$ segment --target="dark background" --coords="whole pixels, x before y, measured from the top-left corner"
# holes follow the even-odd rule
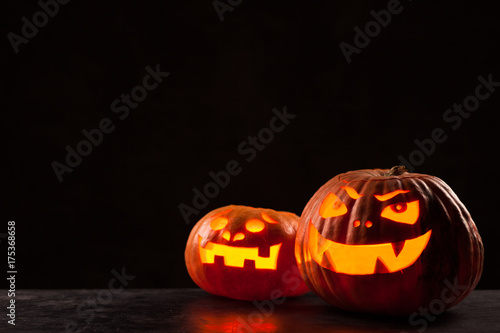
[[[353,45],[354,26],[362,28],[373,19],[369,11],[387,9],[387,1],[299,2],[280,1],[257,3],[247,0],[225,13],[222,23],[211,1],[138,2],[128,1],[96,2],[72,1],[59,7],[59,11],[16,55],[6,36],[8,32],[21,33],[23,15],[32,21],[32,15],[41,9],[36,2],[13,2],[2,7],[2,114],[4,129],[2,189],[3,223],[0,232],[6,232],[7,220],[16,220],[18,288],[106,288],[112,269],[126,268],[126,272],[136,276],[130,287],[194,287],[184,266],[184,246],[194,222],[216,207],[234,203],[300,213],[310,197],[322,184],[339,173],[364,168],[390,168],[417,148],[413,140],[430,138],[433,128],[442,128],[448,137],[415,171],[439,176],[453,188],[472,214],[485,243],[485,268],[478,289],[500,288],[498,194],[497,165],[500,88],[454,131],[442,118],[445,111],[474,92],[479,74],[500,82],[498,43],[500,28],[496,6],[484,3],[402,1],[403,9],[348,65],[338,45],[343,41]],[[208,172],[223,170],[230,159],[239,161],[243,171],[187,225],[178,210],[179,203],[191,204],[194,188],[202,189],[210,179]],[[60,184],[50,164],[54,161],[64,163],[67,144],[74,148],[84,137],[81,131],[96,128],[100,120],[108,116],[116,127]],[[284,108],[298,116],[250,163],[236,150],[239,144],[268,125],[274,108]],[[171,75],[122,121],[111,110],[111,102],[141,83],[148,66],[157,66]],[[5,241],[0,246],[6,252]]]

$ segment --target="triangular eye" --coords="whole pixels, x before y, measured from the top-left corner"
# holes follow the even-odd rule
[[[319,213],[323,218],[327,218],[339,216],[343,215],[347,213],[347,208],[345,204],[333,193],[329,193],[322,203],[320,207]]]

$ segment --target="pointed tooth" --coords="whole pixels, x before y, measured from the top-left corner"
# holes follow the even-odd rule
[[[332,258],[330,253],[328,252],[324,252],[322,259],[321,265],[324,267],[329,269],[330,270],[335,272],[336,271],[333,258]]]
[[[319,241],[317,246],[319,255],[323,255],[324,252],[328,249],[331,244],[331,241],[322,237],[321,237]]]
[[[382,261],[378,258],[377,259],[374,271],[374,273],[390,273],[389,269],[388,269]]]
[[[404,239],[403,241],[397,242],[391,244],[395,255],[396,257],[400,254],[404,247],[406,241]]]

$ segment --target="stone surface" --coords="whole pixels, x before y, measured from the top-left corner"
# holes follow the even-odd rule
[[[384,317],[351,313],[338,310],[329,305],[311,293],[292,299],[280,299],[274,302],[267,301],[254,303],[227,299],[210,295],[199,289],[127,289],[112,295],[106,288],[102,290],[19,290],[16,294],[16,326],[7,325],[6,308],[8,302],[6,290],[0,291],[0,303],[3,310],[0,332],[82,332],[312,332],[316,333],[327,332],[438,332],[442,333],[479,332],[500,332],[500,290],[481,290],[475,291],[459,304],[436,318],[430,317],[434,322],[421,318],[414,318],[412,326],[408,317],[400,318]]]

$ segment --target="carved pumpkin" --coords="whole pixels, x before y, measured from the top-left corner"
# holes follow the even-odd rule
[[[446,295],[442,311],[458,303],[473,290],[481,277],[483,261],[483,245],[476,227],[469,213],[452,190],[439,178],[427,175],[406,172],[406,167],[395,167],[390,170],[384,169],[351,171],[334,177],[316,192],[304,209],[297,234],[296,253],[299,268],[309,288],[325,300],[337,307],[345,310],[396,315],[408,315]]]
[[[185,257],[186,266],[191,277],[196,284],[207,292],[236,299],[247,300],[262,300],[300,295],[308,290],[299,273],[294,255],[294,245],[299,219],[295,214],[259,208],[231,205],[214,210],[202,218],[193,228],[190,235],[186,246]]]

